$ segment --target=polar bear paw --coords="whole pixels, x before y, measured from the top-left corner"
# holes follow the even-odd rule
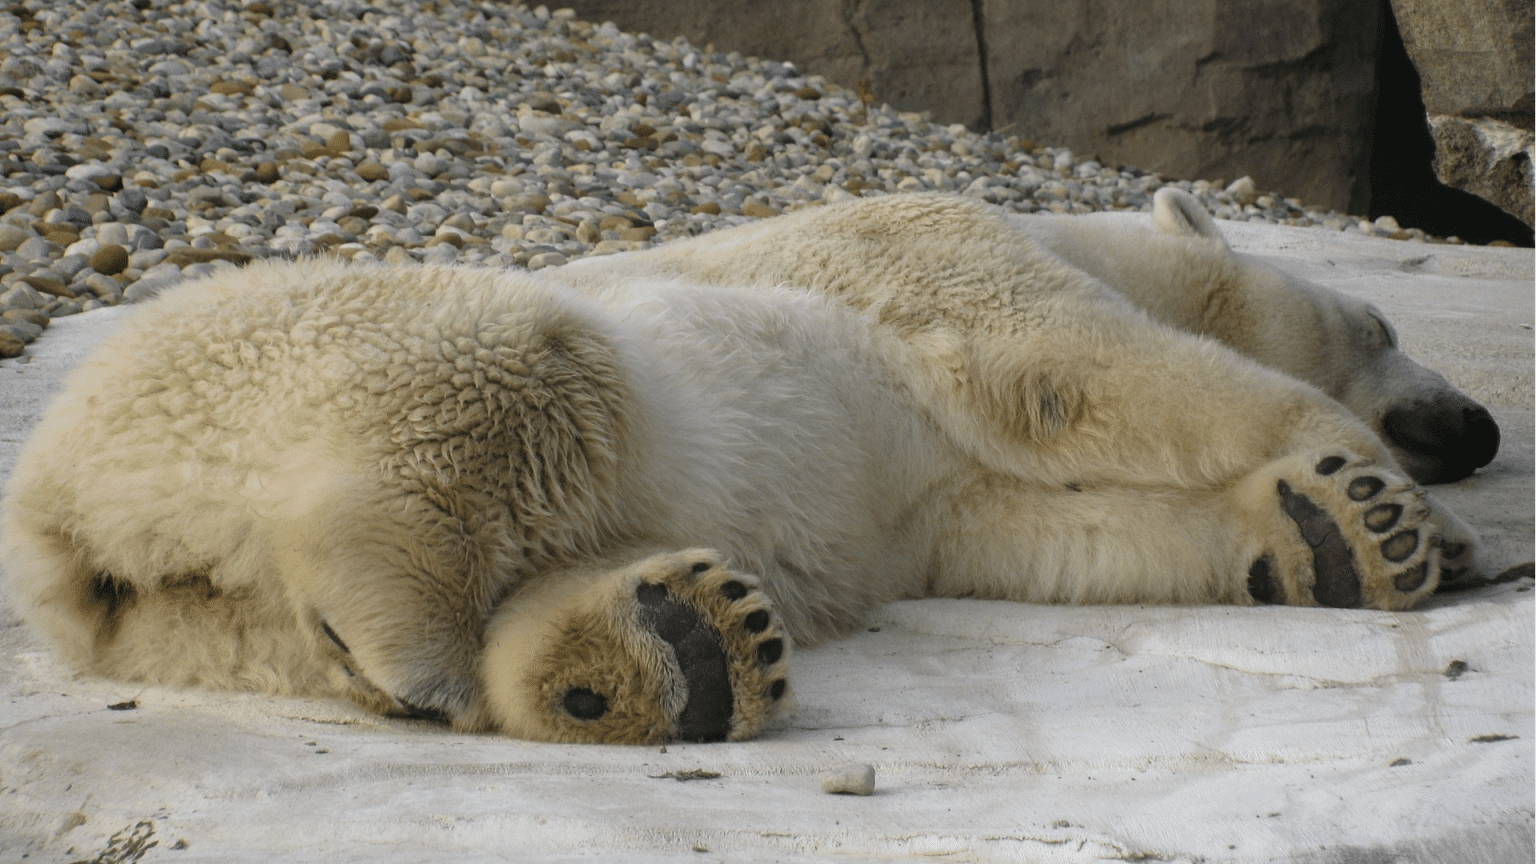
[[[1424,491],[1407,479],[1373,461],[1341,453],[1315,453],[1278,462],[1256,480],[1269,488],[1269,521],[1275,534],[1270,547],[1254,560],[1248,572],[1247,591],[1255,602],[1352,608],[1406,609],[1437,588],[1447,561],[1470,557],[1471,538],[1448,539]]]
[[[767,721],[788,704],[787,668],[791,645],[769,598],[761,591],[755,577],[730,570],[716,553],[702,549],[651,557],[604,575],[578,594],[552,604],[535,599],[528,609],[498,615],[487,635],[487,693],[495,723],[510,735],[547,740],[639,744],[677,740],[698,742],[748,739],[759,733]],[[539,635],[533,644],[523,637],[531,632]]]

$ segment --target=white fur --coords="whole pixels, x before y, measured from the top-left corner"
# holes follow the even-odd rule
[[[1312,602],[1310,560],[1275,497],[1278,477],[1328,505],[1342,523],[1350,502],[1310,468],[1329,453],[1347,454],[1356,473],[1374,461],[1404,501],[1412,494],[1376,433],[1305,378],[1338,378],[1342,395],[1398,385],[1387,366],[1356,367],[1358,304],[1318,293],[1270,269],[1234,258],[1202,211],[1179,198],[1160,199],[1159,233],[1013,216],[959,200],[912,196],[809,211],[634,255],[592,260],[537,274],[306,263],[258,265],[179,287],[145,306],[83,364],[25,449],[5,501],[4,552],[22,608],[83,668],[121,677],[286,691],[345,693],[377,707],[419,706],[478,721],[481,627],[508,593],[552,576],[691,547],[717,548],[736,569],[756,574],[801,643],[846,633],[874,603],[927,593],[1045,602],[1250,603],[1250,566],[1270,555],[1289,602]],[[1410,606],[1435,584],[1393,589],[1393,569],[1363,562],[1367,605]],[[1405,519],[1427,535],[1413,560],[1439,573],[1430,533],[1463,531],[1452,517],[1416,506]],[[1263,326],[1222,327],[1258,314],[1326,322],[1267,340]],[[136,591],[116,602],[100,580]]]

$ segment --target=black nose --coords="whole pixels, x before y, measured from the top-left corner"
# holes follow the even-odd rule
[[[1459,394],[1416,402],[1390,410],[1383,418],[1381,430],[1401,463],[1415,481],[1424,484],[1452,482],[1463,478],[1492,461],[1499,448],[1500,432],[1498,425],[1484,407]]]

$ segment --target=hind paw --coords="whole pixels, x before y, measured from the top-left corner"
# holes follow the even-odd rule
[[[753,577],[731,571],[713,551],[692,550],[648,558],[629,566],[529,595],[517,595],[505,602],[487,632],[484,676],[494,723],[511,735],[549,740],[618,743],[741,740],[754,736],[786,702],[789,640],[772,605]]]
[[[1404,609],[1413,606],[1440,583],[1443,556],[1451,552],[1470,558],[1470,539],[1448,542],[1441,534],[1441,524],[1422,490],[1401,475],[1372,461],[1336,452],[1289,459],[1271,466],[1254,481],[1260,489],[1268,482],[1268,547],[1255,558],[1248,572],[1247,589],[1254,602],[1356,608]]]

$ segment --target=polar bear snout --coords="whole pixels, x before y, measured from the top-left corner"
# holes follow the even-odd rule
[[[1413,479],[1420,484],[1449,483],[1466,477],[1491,462],[1499,449],[1500,429],[1486,408],[1457,392],[1439,394],[1388,410],[1382,418],[1380,430],[1399,462]]]

